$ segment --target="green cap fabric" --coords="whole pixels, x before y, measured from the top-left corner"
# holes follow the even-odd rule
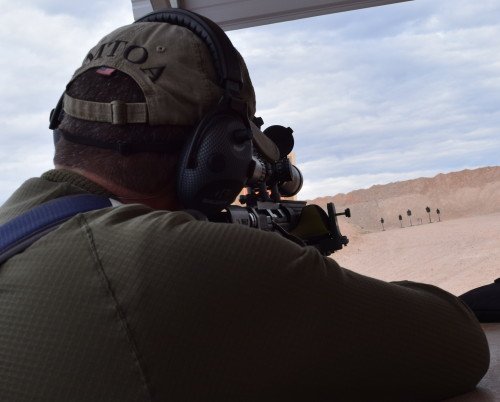
[[[81,67],[76,70],[68,86],[81,74],[87,70],[104,67],[119,70],[133,78],[143,91],[147,103],[126,103],[118,101],[107,103],[93,102],[75,99],[65,93],[64,100],[64,111],[71,116],[86,120],[118,124],[137,123],[181,125],[195,125],[209,112],[213,110],[224,94],[224,90],[219,84],[212,55],[203,40],[187,28],[167,23],[143,22],[128,25],[117,29],[102,39],[86,56]],[[256,105],[254,90],[243,58],[237,53],[240,60],[243,79],[243,85],[240,96],[247,105],[249,118],[254,117]],[[259,130],[253,130],[256,146],[268,159],[277,160],[279,155],[276,145]]]

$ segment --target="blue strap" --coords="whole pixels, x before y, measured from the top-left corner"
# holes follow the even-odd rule
[[[9,258],[25,249],[37,240],[52,230],[56,229],[59,225],[77,214],[112,206],[111,201],[107,197],[90,194],[80,194],[55,199],[42,204],[28,211],[0,226],[0,265]]]

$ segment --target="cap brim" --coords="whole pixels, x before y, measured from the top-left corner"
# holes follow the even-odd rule
[[[260,152],[267,160],[271,162],[277,162],[280,158],[280,153],[278,148],[274,142],[261,131],[257,125],[250,121],[250,125],[252,130],[253,137],[253,141],[256,146]]]

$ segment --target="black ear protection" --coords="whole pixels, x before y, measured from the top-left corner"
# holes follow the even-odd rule
[[[135,22],[164,22],[182,26],[189,29],[204,41],[212,55],[220,86],[224,89],[224,94],[216,108],[202,119],[187,140],[180,157],[177,172],[177,195],[184,208],[200,210],[208,215],[216,213],[231,204],[244,187],[248,177],[253,156],[252,133],[246,104],[241,98],[241,91],[243,84],[242,73],[239,58],[229,39],[221,28],[211,21],[197,14],[182,9],[170,9],[165,11],[155,12],[147,15]]]
[[[242,72],[238,55],[229,39],[221,28],[206,18],[190,11],[179,9],[169,9],[151,13],[137,20],[136,22],[161,22],[182,26],[192,31],[206,44],[212,56],[220,86],[224,89],[224,93],[215,110],[203,117],[186,142],[178,163],[177,174],[177,194],[184,208],[198,210],[208,215],[219,212],[230,204],[242,190],[251,172],[253,150],[252,139],[252,132],[246,103],[240,98],[243,84]],[[51,115],[50,128],[54,130],[55,138],[61,136],[69,140],[103,148],[114,149],[120,152],[125,149],[127,153],[142,152],[146,149],[134,149],[132,144],[106,144],[93,140],[89,142],[61,132],[57,128],[62,117],[62,97]]]

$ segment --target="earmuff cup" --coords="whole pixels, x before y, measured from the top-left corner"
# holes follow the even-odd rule
[[[229,111],[219,111],[205,117],[200,123],[186,143],[181,155],[177,171],[177,193],[183,208],[199,210],[209,216],[218,212],[232,203],[244,186],[247,179],[252,160],[253,150],[251,131],[240,117]]]

